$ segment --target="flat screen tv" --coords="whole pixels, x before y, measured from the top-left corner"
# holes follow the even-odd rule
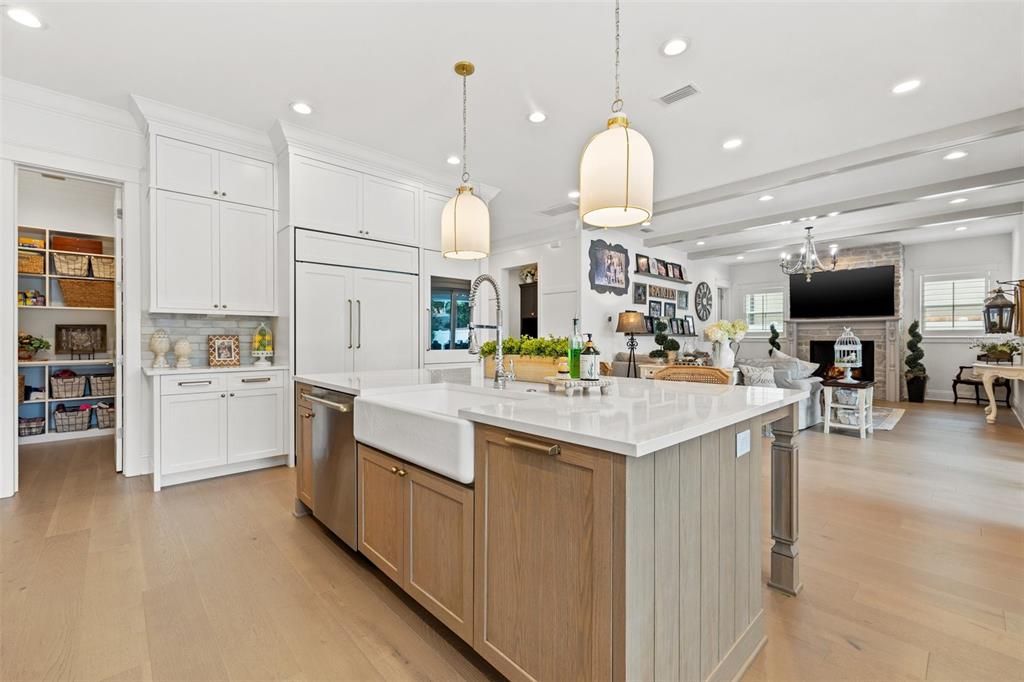
[[[803,275],[790,275],[790,318],[797,319],[852,317],[874,317],[893,316],[895,312],[895,266],[878,266],[816,273],[808,283]]]

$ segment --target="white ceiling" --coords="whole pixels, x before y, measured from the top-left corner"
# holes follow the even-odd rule
[[[503,190],[492,206],[497,239],[563,222],[537,212],[567,201],[566,193],[576,186],[579,153],[588,138],[604,124],[612,94],[612,6],[611,2],[345,3],[78,3],[26,3],[48,26],[33,32],[3,19],[2,75],[125,109],[131,92],[265,131],[278,117],[394,154],[457,179],[444,158],[459,151],[459,81],[450,68],[457,59],[471,58],[479,68],[470,81],[470,165],[474,176]],[[634,126],[648,137],[656,154],[656,201],[674,197],[1024,107],[1024,2],[750,2],[623,2],[623,95]],[[801,186],[765,205],[743,197],[672,214],[655,223],[655,235],[700,228],[819,203],[1024,165],[1019,135],[978,143],[978,152],[955,164],[929,154],[906,160],[907,166],[871,168]],[[672,36],[687,36],[691,48],[678,58],[663,57],[659,45]],[[656,97],[691,82],[701,93],[667,107]],[[909,95],[892,96],[890,87],[909,78],[921,78],[923,87]],[[307,99],[316,111],[306,118],[290,112],[289,101]],[[534,106],[548,113],[548,122],[536,126],[525,119]],[[740,150],[723,152],[721,142],[736,135],[746,140]],[[763,241],[764,234],[748,233],[734,243]],[[860,217],[886,223],[892,218],[884,212]]]

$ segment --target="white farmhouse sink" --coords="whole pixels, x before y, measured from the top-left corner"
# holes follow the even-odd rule
[[[532,394],[446,384],[436,384],[417,387],[392,393],[356,397],[354,432],[356,440],[384,451],[446,477],[468,484],[474,480],[474,423],[456,416],[461,408],[531,399]]]

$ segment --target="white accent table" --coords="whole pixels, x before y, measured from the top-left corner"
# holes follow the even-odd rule
[[[974,363],[974,374],[981,378],[989,403],[985,408],[986,419],[987,423],[992,424],[996,422],[997,406],[993,389],[993,382],[997,377],[1012,380],[1019,380],[1024,381],[1024,365],[1014,365],[982,363]]]
[[[832,428],[859,430],[860,439],[866,438],[866,433],[873,433],[873,394],[874,386],[873,382],[864,382],[846,383],[836,380],[828,380],[823,382],[823,390],[825,407],[824,414],[824,433],[828,434]],[[857,399],[855,403],[850,405],[833,402],[833,391],[843,389],[855,391]],[[845,424],[834,418],[833,407],[836,410],[851,413],[855,416],[854,424]]]

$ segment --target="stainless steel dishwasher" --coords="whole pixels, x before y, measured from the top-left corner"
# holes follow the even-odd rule
[[[312,442],[313,515],[353,549],[357,547],[357,471],[356,446],[353,429],[354,405],[354,396],[319,388],[304,386],[301,391],[301,397],[311,403],[313,411]]]

